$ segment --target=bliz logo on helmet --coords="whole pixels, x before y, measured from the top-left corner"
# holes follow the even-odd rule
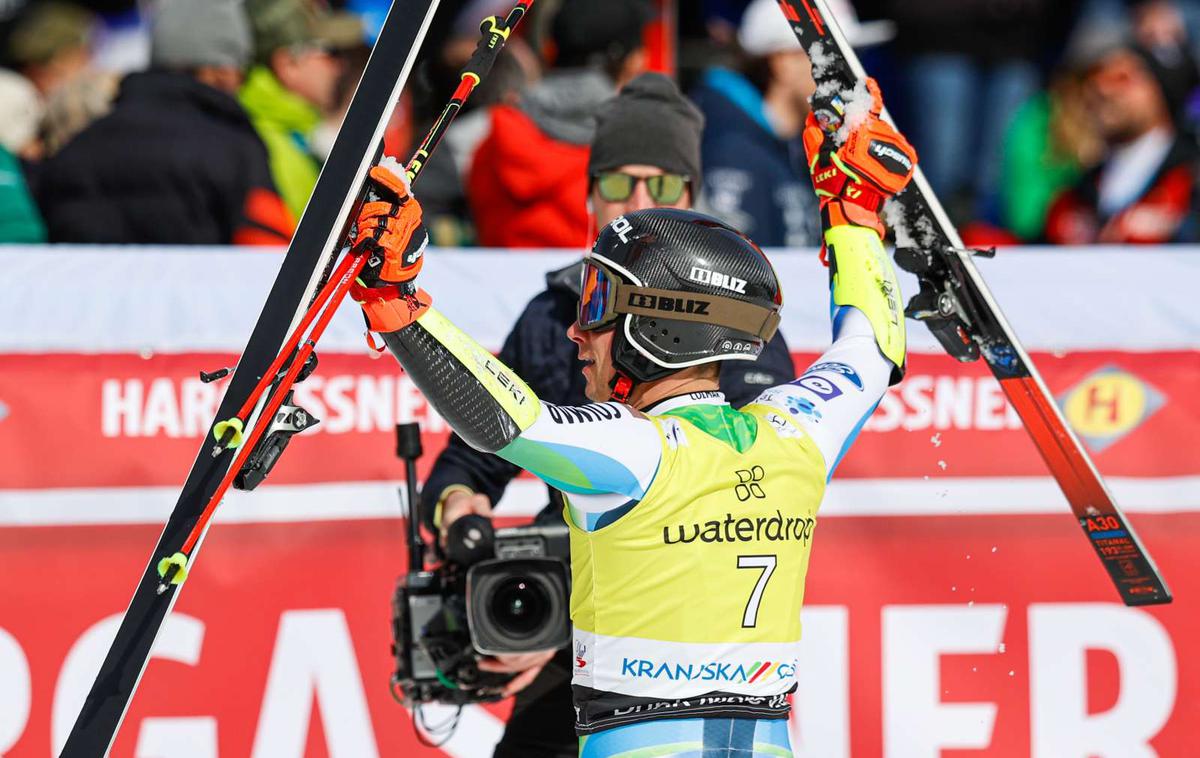
[[[610,227],[624,244],[629,242],[628,234],[632,231],[632,224],[623,216],[619,216],[611,222]]]
[[[695,266],[691,269],[689,277],[692,281],[704,284],[708,284],[745,295],[746,280],[735,277],[725,273],[717,272],[699,266]]]
[[[634,292],[629,294],[628,301],[629,306],[645,309],[655,310],[663,312],[673,312],[703,315],[709,315],[708,307],[710,303],[703,300],[687,299],[679,297],[662,297]]]
[[[898,148],[891,144],[877,140],[872,140],[867,151],[878,160],[883,167],[895,174],[903,176],[913,170],[912,160]]]

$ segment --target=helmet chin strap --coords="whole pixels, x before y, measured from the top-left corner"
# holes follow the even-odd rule
[[[634,382],[628,375],[618,368],[614,367],[613,377],[609,384],[610,388],[610,400],[622,403],[628,403],[629,398],[635,386]]]

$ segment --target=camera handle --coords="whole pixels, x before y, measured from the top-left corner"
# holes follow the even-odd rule
[[[423,572],[426,547],[420,533],[420,520],[418,516],[417,461],[423,453],[420,435],[420,425],[415,422],[396,424],[396,455],[404,460],[406,477],[404,499],[407,505],[407,518],[408,522],[407,541],[410,572]]]

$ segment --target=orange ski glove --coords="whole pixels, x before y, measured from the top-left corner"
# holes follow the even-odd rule
[[[370,169],[369,176],[376,198],[363,203],[357,218],[353,249],[354,254],[364,254],[369,256],[362,278],[365,284],[372,286],[382,283],[397,284],[413,281],[420,271],[429,235],[422,222],[422,210],[420,204],[411,194],[403,166],[393,159],[385,158],[382,162]]]
[[[819,199],[826,230],[844,223],[872,228],[883,238],[885,230],[879,214],[886,199],[900,192],[912,178],[917,162],[916,152],[904,137],[892,126],[880,118],[883,105],[880,91],[874,79],[868,78],[865,85],[872,99],[871,109],[863,121],[850,129],[844,144],[837,148],[812,113],[808,115],[803,136],[803,142],[816,192]]]
[[[412,196],[403,166],[393,159],[386,158],[368,172],[375,198],[363,203],[357,219],[352,254],[367,256],[364,268],[350,290],[351,297],[362,305],[370,330],[383,333],[396,331],[410,324],[428,309],[431,299],[427,293],[416,289],[413,283],[421,269],[429,235],[422,222],[422,210],[418,201]]]

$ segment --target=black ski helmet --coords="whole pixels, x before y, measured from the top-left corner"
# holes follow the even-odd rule
[[[656,208],[634,212],[614,219],[602,230],[583,264],[578,326],[583,330],[616,327],[612,349],[613,364],[628,383],[653,381],[690,366],[726,360],[755,360],[778,326],[782,295],[775,271],[761,250],[746,236],[715,218],[694,211]]]

